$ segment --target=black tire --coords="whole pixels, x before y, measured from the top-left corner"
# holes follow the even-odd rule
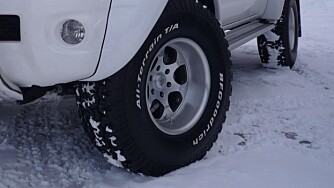
[[[262,63],[267,64],[272,63],[270,64],[275,64],[281,66],[287,66],[291,68],[293,67],[296,61],[298,49],[298,40],[300,32],[299,19],[299,12],[298,6],[296,0],[285,0],[284,8],[282,15],[280,19],[277,23],[275,29],[257,38],[258,44],[258,48]],[[294,25],[294,29],[295,28],[293,33],[289,32],[290,27]],[[291,39],[295,42],[290,42]]]
[[[82,83],[77,89],[79,112],[85,129],[91,139],[95,142],[97,147],[111,163],[119,167],[123,167],[133,172],[151,176],[160,176],[203,158],[216,140],[222,128],[230,103],[229,98],[232,92],[231,81],[232,77],[230,55],[224,33],[220,27],[219,23],[211,13],[200,4],[192,0],[170,0],[159,20],[141,48],[127,66],[114,75],[100,82]],[[150,115],[147,104],[147,93],[148,76],[152,69],[150,68],[155,61],[156,53],[163,49],[166,56],[166,48],[161,48],[169,42],[179,38],[185,38],[197,44],[205,54],[210,72],[209,78],[211,82],[206,107],[199,119],[189,130],[176,135],[168,134],[157,127]],[[204,79],[205,75],[196,75],[199,80]],[[196,97],[194,101],[204,99]]]

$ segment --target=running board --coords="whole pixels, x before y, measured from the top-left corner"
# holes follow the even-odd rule
[[[260,23],[257,21],[255,21],[236,28],[231,30],[226,31],[226,38],[229,43],[230,48],[228,49],[233,50],[242,45],[263,34],[275,28],[275,24],[268,24]]]

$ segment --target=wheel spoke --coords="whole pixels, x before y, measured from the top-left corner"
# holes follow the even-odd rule
[[[162,121],[166,121],[170,123],[171,125],[172,121],[172,117],[174,113],[170,107],[171,106],[167,105],[165,106],[164,107],[164,112],[161,118]]]
[[[152,93],[148,98],[148,102],[149,106],[153,106],[152,105],[154,101],[155,100],[159,100],[158,96],[157,98],[156,95],[152,95]]]
[[[205,109],[209,94],[211,85],[210,69],[208,65],[208,61],[203,50],[192,40],[184,38],[179,38],[169,42],[159,50],[151,66],[147,81],[147,105],[149,109],[150,115],[155,125],[164,132],[171,135],[178,135],[183,133],[192,128],[200,118]],[[199,75],[196,78],[190,75]]]
[[[170,70],[170,73],[167,75],[171,74],[169,75],[173,75],[173,74],[180,66],[185,65],[184,61],[183,63],[182,60],[177,60],[176,62],[168,65],[164,64],[163,69],[164,70]]]
[[[171,87],[167,88],[165,92],[168,94],[172,93],[173,92],[180,92],[182,95],[184,97],[186,93],[187,89],[187,85],[185,84],[181,85],[176,82],[174,80],[169,83],[171,83]]]

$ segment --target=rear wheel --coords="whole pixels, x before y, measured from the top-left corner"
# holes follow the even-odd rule
[[[80,113],[86,131],[91,138],[109,161],[117,166],[125,168],[133,172],[154,176],[160,176],[201,159],[212,146],[221,130],[229,105],[229,98],[231,94],[231,67],[230,54],[226,40],[218,22],[208,10],[204,9],[202,5],[191,0],[170,0],[163,14],[142,47],[128,65],[114,75],[100,82],[83,83],[77,90]]]
[[[283,66],[287,66],[291,68],[294,66],[297,56],[298,49],[299,25],[299,17],[298,8],[296,0],[285,0],[284,10],[280,19],[277,23],[275,29],[265,34],[258,37],[258,48],[262,63],[267,64],[271,64]]]

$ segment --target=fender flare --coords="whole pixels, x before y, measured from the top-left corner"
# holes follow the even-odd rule
[[[271,22],[275,22],[280,19],[281,16],[283,11],[284,3],[287,1],[285,0],[268,0],[267,2],[267,6],[265,11],[261,18],[267,20]],[[299,21],[298,19],[299,25],[299,37],[303,36],[302,35],[301,18],[301,11],[300,0],[296,0],[298,8],[298,15]]]
[[[302,28],[301,24],[302,26],[301,15],[301,11],[300,0],[295,0],[297,1],[298,11],[298,15],[299,29],[299,37],[302,37]]]
[[[138,51],[154,27],[160,17],[169,0],[113,0],[111,5],[104,42],[99,63],[95,72],[92,76],[83,81],[95,81],[102,80],[114,74],[124,67],[134,56]]]
[[[275,24],[277,20],[279,20],[282,14],[285,1],[286,0],[267,0],[267,6],[264,13],[261,18],[267,20],[271,22],[275,22]]]

